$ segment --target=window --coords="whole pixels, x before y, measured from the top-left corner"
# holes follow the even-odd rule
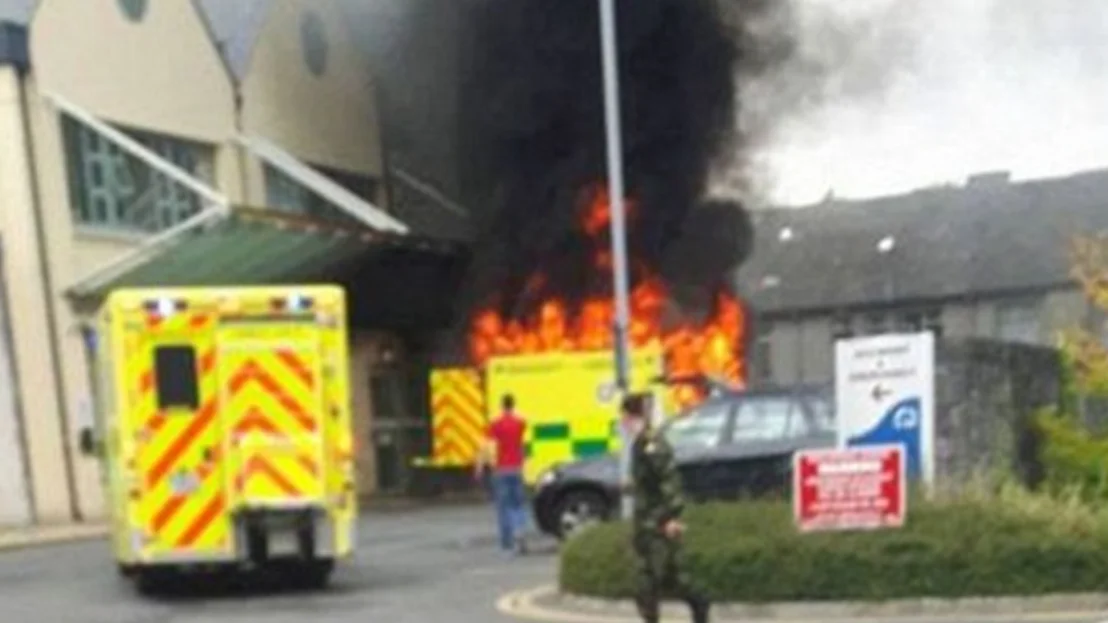
[[[1034,344],[1040,342],[1040,318],[1038,301],[1029,300],[1002,303],[997,309],[997,337],[1004,341],[1019,343]]]
[[[147,0],[119,0],[120,7],[126,17],[133,22],[138,22],[142,20],[147,10]]]
[[[860,333],[863,335],[875,335],[887,333],[889,330],[889,319],[887,314],[883,312],[869,312],[864,315],[862,319],[862,325]]]
[[[923,324],[923,317],[919,312],[913,311],[899,313],[895,320],[895,327],[898,332],[904,332],[909,333],[921,331]]]
[[[921,330],[929,331],[937,336],[941,336],[943,332],[942,317],[942,313],[940,309],[932,308],[923,312],[922,325]]]
[[[941,334],[941,311],[936,308],[926,308],[901,312],[897,315],[896,322],[896,327],[898,331],[907,332],[913,332],[930,331],[937,335]]]
[[[155,380],[158,406],[159,410],[174,409],[187,409],[195,412],[199,407],[199,392],[198,388],[195,349],[188,346],[160,346],[154,350],[155,367]]]
[[[893,332],[913,333],[923,331],[931,331],[937,334],[941,333],[941,309],[928,307],[917,309],[908,309],[891,312],[877,311],[866,312],[862,317],[860,334],[865,335],[878,335]]]
[[[316,166],[315,169],[333,181],[359,197],[372,203],[376,202],[379,188],[379,181],[370,176],[342,171],[328,167]]]
[[[832,319],[832,336],[833,340],[844,339],[853,337],[854,333],[851,317],[847,314],[841,313],[835,315]]]
[[[793,400],[785,397],[753,397],[743,401],[739,406],[732,438],[733,442],[739,443],[782,440],[801,435],[806,429],[805,423]]]
[[[197,213],[202,208],[200,200],[194,193],[154,169],[94,131],[69,118],[63,117],[63,130],[69,178],[71,208],[75,222],[79,225],[145,233],[154,233],[176,224]],[[209,147],[163,136],[127,130],[129,136],[161,157],[204,182],[213,183],[213,150]]]
[[[837,431],[834,419],[834,408],[831,398],[824,396],[816,396],[809,400],[808,405],[811,415],[811,419],[808,428],[808,432],[813,434],[834,433]]]
[[[718,446],[721,441],[731,408],[729,404],[717,402],[701,405],[687,414],[670,421],[664,429],[664,434],[669,442],[676,448],[689,449],[708,449]]]
[[[272,166],[265,166],[266,199],[269,207],[280,210],[321,220],[341,222],[353,222],[353,218],[304,186]],[[336,172],[316,167],[317,171],[325,175],[333,181],[363,199],[372,202],[377,187],[371,178]]]
[[[374,374],[371,378],[371,398],[373,406],[373,415],[376,420],[401,420],[405,414],[402,379],[398,373],[390,371],[383,371]]]

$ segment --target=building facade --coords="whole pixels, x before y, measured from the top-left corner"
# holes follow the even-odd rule
[[[378,466],[371,432],[376,369],[390,370],[408,348],[402,331],[417,332],[427,324],[390,308],[381,290],[400,284],[429,293],[443,290],[437,279],[458,249],[425,236],[392,213],[372,77],[333,0],[38,0],[0,0],[0,191],[0,238],[3,242],[3,312],[9,344],[0,360],[0,446],[12,439],[14,483],[0,479],[0,523],[91,521],[104,515],[98,464],[77,452],[77,429],[92,422],[89,319],[107,292],[121,286],[218,285],[316,280],[339,281],[352,289],[353,400],[361,447],[357,463],[365,492],[376,487]],[[397,281],[365,281],[364,266],[380,261],[393,268],[400,256],[425,269],[415,277],[384,270]]]
[[[1055,179],[1012,183],[1004,173],[973,176],[965,186],[926,189],[905,195],[860,201],[830,201],[802,208],[755,211],[755,250],[740,275],[740,288],[753,307],[754,323],[750,345],[752,378],[757,384],[828,384],[834,377],[834,339],[841,337],[897,331],[932,330],[950,337],[981,337],[1026,344],[1057,345],[1060,332],[1080,326],[1104,333],[1104,320],[1085,298],[1071,276],[1070,246],[1074,236],[1108,230],[1108,171],[1096,171]]]

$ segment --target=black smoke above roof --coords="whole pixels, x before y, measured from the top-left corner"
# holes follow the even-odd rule
[[[510,315],[527,315],[535,302],[519,296],[528,277],[541,268],[550,289],[571,298],[605,289],[611,278],[592,269],[592,247],[576,226],[590,187],[604,183],[607,176],[598,0],[472,0],[464,20],[470,45],[462,67],[464,152],[470,176],[485,197],[467,307],[495,300]],[[686,218],[702,201],[712,166],[724,155],[731,159],[745,147],[744,136],[735,127],[739,104],[735,84],[742,72],[762,71],[769,64],[755,35],[743,28],[773,3],[765,1],[732,2],[726,17],[715,0],[617,0],[625,167],[628,193],[636,205],[629,226],[629,249],[637,264],[672,278],[684,271],[661,270],[667,249],[686,231],[712,224],[733,236],[698,235],[702,241],[719,241],[720,248],[697,251],[720,277],[746,255],[750,236],[745,214],[737,203],[713,203],[705,218]]]

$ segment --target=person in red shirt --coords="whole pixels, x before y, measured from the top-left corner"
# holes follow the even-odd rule
[[[491,456],[493,493],[497,512],[500,546],[504,551],[522,553],[525,547],[524,534],[527,522],[526,499],[523,478],[525,455],[524,441],[526,430],[526,421],[516,413],[514,396],[508,394],[502,397],[500,415],[488,425],[487,436],[492,448]],[[486,463],[478,462],[478,476],[482,475]]]

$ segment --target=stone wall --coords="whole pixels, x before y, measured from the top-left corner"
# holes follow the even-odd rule
[[[1035,485],[1042,476],[1037,456],[1037,442],[1031,423],[1034,413],[1042,407],[1058,404],[1062,398],[1061,363],[1058,353],[1054,349],[974,339],[953,340],[938,341],[936,356],[936,425],[935,436],[936,482],[941,488],[971,481],[976,477],[1002,471],[1013,472],[1026,484]]]

